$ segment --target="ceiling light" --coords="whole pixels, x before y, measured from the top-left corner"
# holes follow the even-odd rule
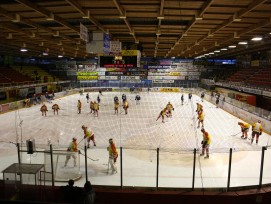
[[[262,39],[262,37],[255,37],[250,40],[254,41],[261,41]]]
[[[47,56],[48,56],[48,53],[47,52],[43,52],[42,55]]]
[[[161,35],[161,31],[159,29],[156,33],[157,36]]]
[[[122,19],[126,19],[126,16],[124,15],[120,15],[119,18]]]
[[[227,46],[230,48],[236,48],[236,45],[230,45],[232,46]]]
[[[243,42],[238,42],[239,45],[247,45],[248,44],[247,41],[241,41]]]
[[[21,20],[21,16],[19,14],[15,14],[15,18],[11,21],[15,23],[22,21]]]
[[[54,14],[53,13],[49,13],[51,14],[45,19],[48,21],[53,21],[54,19]]]
[[[164,16],[157,16],[157,19],[161,20],[164,19]]]
[[[195,20],[203,20],[203,18],[201,17],[196,17]]]
[[[220,51],[221,50],[217,50],[213,52],[219,53]]]
[[[227,51],[229,49],[225,48],[222,48],[221,51]]]
[[[58,58],[62,58],[64,56],[62,55],[58,55]]]
[[[20,51],[22,52],[26,52],[29,51],[25,48],[21,48]]]
[[[210,52],[209,55],[211,55],[216,54],[214,52]]]
[[[85,19],[89,19],[90,17],[90,11],[88,10],[86,15],[85,15],[81,18]]]

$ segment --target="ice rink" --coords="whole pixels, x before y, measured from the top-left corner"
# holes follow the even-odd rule
[[[48,147],[48,139],[52,143],[54,148],[67,148],[73,137],[78,139],[80,149],[84,149],[83,131],[80,126],[85,125],[94,132],[97,145],[95,148],[91,142],[91,148],[87,150],[90,158],[100,160],[96,161],[88,160],[88,177],[93,185],[120,185],[120,171],[116,174],[107,174],[108,154],[106,149],[109,138],[113,138],[118,148],[123,146],[123,186],[143,186],[156,187],[156,149],[159,148],[159,187],[169,187],[188,188],[192,186],[193,159],[193,149],[201,147],[202,133],[197,127],[196,102],[202,103],[205,114],[205,130],[211,134],[210,159],[205,159],[199,156],[201,150],[197,151],[195,188],[208,187],[227,187],[229,149],[233,147],[233,153],[231,179],[231,186],[257,185],[259,181],[261,154],[262,146],[268,146],[270,136],[264,133],[260,136],[259,145],[251,144],[251,140],[241,140],[240,126],[236,125],[241,120],[206,101],[202,102],[197,95],[193,95],[192,101],[188,101],[188,94],[184,93],[184,105],[181,104],[181,93],[140,92],[141,99],[140,104],[136,105],[135,93],[125,92],[129,103],[128,113],[126,116],[121,106],[118,115],[114,113],[114,106],[113,99],[115,95],[121,100],[122,92],[104,92],[101,97],[99,116],[95,117],[90,112],[89,104],[86,100],[86,92],[82,95],[76,94],[56,99],[50,103],[46,102],[48,109],[47,117],[41,116],[40,108],[41,104],[35,105],[0,115],[1,126],[0,135],[0,167],[1,171],[11,164],[18,162],[16,147],[13,143],[24,143],[29,139],[34,139],[38,149]],[[263,179],[263,183],[271,183],[270,173],[271,169],[271,152],[269,148],[265,153],[265,161]],[[165,123],[162,123],[161,118],[157,121],[156,120],[161,110],[166,106],[169,101],[174,105],[173,118],[165,118]],[[24,154],[22,163],[43,163],[44,157],[40,152],[32,155]],[[85,166],[83,154],[80,158],[80,171],[83,177],[76,182],[76,186],[83,186],[85,179]],[[60,108],[59,115],[54,115],[51,107],[56,102]],[[82,101],[82,113],[78,115],[77,106],[78,99]],[[90,100],[97,100],[98,92],[90,92]],[[59,182],[55,185],[66,185],[66,183]],[[73,168],[71,160],[68,168]],[[248,134],[251,138],[251,127]],[[120,156],[117,163],[120,164]]]

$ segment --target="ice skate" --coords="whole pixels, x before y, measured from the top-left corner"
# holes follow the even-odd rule
[[[208,155],[203,158],[205,159],[209,159],[209,155]]]

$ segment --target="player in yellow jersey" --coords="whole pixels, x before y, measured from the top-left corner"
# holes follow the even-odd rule
[[[75,138],[73,138],[72,141],[69,146],[67,150],[67,151],[72,152],[78,152],[78,148],[77,139]],[[70,154],[72,155],[67,155],[66,157],[65,164],[64,166],[66,167],[68,162],[72,156],[73,160],[74,158],[74,168],[76,165],[76,154]]]
[[[202,129],[204,126],[204,118],[205,116],[203,111],[199,111],[198,114],[198,124],[197,128],[200,128],[200,122],[202,125]]]
[[[203,139],[201,143],[202,145],[202,154],[201,152],[200,156],[204,156],[205,154],[206,151],[206,156],[203,158],[208,159],[209,159],[209,148],[211,141],[210,135],[207,131],[206,132],[204,128],[202,128],[201,131],[203,134]]]
[[[52,107],[54,114],[54,116],[56,112],[58,116],[58,110],[60,109],[58,104],[54,104]]]
[[[94,117],[96,115],[98,118],[99,105],[95,100],[94,102],[94,106],[93,104],[94,112]]]
[[[243,139],[247,139],[248,135],[247,134],[249,130],[250,126],[249,124],[242,122],[238,122],[238,124],[241,128],[242,135],[241,138]]]
[[[172,110],[174,110],[173,106],[169,101],[166,107],[168,116],[171,117],[172,117]]]
[[[114,101],[114,106],[115,114],[118,114],[118,111],[120,104],[118,99]]]
[[[252,127],[252,136],[251,143],[252,145],[255,135],[256,137],[256,144],[258,144],[259,137],[262,133],[263,129],[260,119],[259,121],[253,124]]]
[[[125,114],[128,114],[128,107],[129,109],[128,101],[126,99],[123,103],[123,109],[125,110]]]
[[[94,134],[91,130],[87,130],[89,129],[84,125],[83,124],[82,128],[84,132],[84,139],[87,139],[88,146],[86,147],[90,148],[90,143],[89,145],[90,141],[91,139],[94,145],[95,146],[96,146],[95,137],[94,139]]]
[[[40,109],[41,113],[42,111],[42,116],[47,116],[47,112],[48,110],[46,105],[44,104],[43,104]]]

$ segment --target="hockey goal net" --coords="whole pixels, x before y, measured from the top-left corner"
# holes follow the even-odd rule
[[[63,149],[58,149],[60,150],[53,150],[53,163],[51,161],[51,155],[49,151],[44,153],[45,172],[47,172],[45,175],[45,180],[52,180],[52,164],[53,168],[55,181],[67,181],[71,179],[76,180],[80,179],[82,175],[81,176],[80,167],[80,155],[76,152],[70,152]]]

